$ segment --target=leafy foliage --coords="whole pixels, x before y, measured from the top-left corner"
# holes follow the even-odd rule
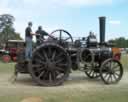
[[[12,15],[8,14],[2,14],[4,15],[0,15],[0,31],[3,31],[4,30],[6,26],[8,26],[12,27],[13,25],[13,21],[14,23],[15,19]]]
[[[123,37],[119,37],[121,38],[117,38],[113,40],[113,39],[108,41],[111,43],[113,43],[117,46],[116,47],[124,48],[128,48],[128,39],[127,39]]]
[[[2,14],[4,15],[0,15],[0,43],[5,43],[9,40],[18,40],[22,39],[20,36],[20,34],[15,32],[15,29],[13,28],[13,24],[15,20],[15,19],[12,15],[8,14]]]

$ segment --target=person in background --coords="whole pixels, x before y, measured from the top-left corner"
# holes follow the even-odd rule
[[[39,26],[37,31],[36,32],[36,39],[37,45],[41,44],[41,39],[44,40],[44,36],[48,36],[48,33],[42,29],[42,26]]]
[[[26,61],[30,61],[32,57],[32,41],[33,35],[37,35],[36,34],[32,32],[32,22],[30,22],[29,21],[28,26],[25,30],[25,39],[26,43],[25,56]]]
[[[96,37],[92,31],[90,31],[89,34],[88,38],[96,38]]]
[[[89,32],[89,36],[87,38],[87,47],[96,47],[97,45],[97,41],[96,37],[93,32]]]

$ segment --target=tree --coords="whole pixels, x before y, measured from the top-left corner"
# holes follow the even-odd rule
[[[1,31],[7,26],[13,27],[13,23],[15,20],[15,19],[12,15],[8,14],[2,14],[4,15],[0,15],[0,31]]]
[[[20,40],[23,40],[20,35],[20,33],[15,32],[15,39],[12,40],[18,40],[16,39]]]
[[[0,43],[5,43],[9,40],[20,40],[21,38],[19,33],[16,33],[14,27],[13,29],[13,24],[15,20],[15,19],[12,15],[8,14],[3,14],[5,15],[0,15]]]
[[[121,38],[117,38],[113,40],[109,40],[110,43],[112,43],[116,44],[116,47],[124,48],[128,48],[128,39],[123,38],[125,37],[119,37]]]

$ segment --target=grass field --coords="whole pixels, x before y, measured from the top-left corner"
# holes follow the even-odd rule
[[[27,97],[36,96],[40,96],[44,101],[42,102],[127,102],[128,100],[128,90],[126,91],[122,90],[124,91],[118,91],[120,90],[113,91],[111,92],[110,90],[106,92],[93,91],[87,92],[83,90],[84,91],[77,91],[79,90],[74,91],[74,94],[72,90],[70,90],[70,92],[63,92],[49,93],[51,92],[47,93],[48,92],[44,93],[45,92],[40,93],[40,94],[36,92],[34,93],[25,94],[23,93],[19,93],[15,95],[12,95],[0,96],[0,102],[19,102],[23,99]]]
[[[121,62],[124,68],[127,69],[128,69],[128,55],[124,54],[123,56],[122,54]]]
[[[32,86],[30,83],[29,85],[24,83],[12,84],[7,81],[9,75],[10,77],[14,69],[14,63],[1,63],[0,61],[0,72],[1,76],[0,81],[0,102],[19,102],[23,99],[27,97],[36,96],[40,96],[44,101],[42,102],[128,102],[128,80],[125,80],[121,81],[119,84],[115,85],[108,85],[110,86],[105,85],[100,82],[88,79],[82,80],[83,81],[76,80],[75,79],[73,83],[71,80],[71,82],[69,81],[62,86],[56,87],[46,87]],[[128,56],[124,55],[123,54],[121,63],[122,62],[126,72],[128,68],[127,67]],[[25,80],[24,78],[22,81],[31,81],[30,77]],[[8,77],[5,79],[4,81],[4,77]],[[127,75],[128,76],[127,74],[126,79],[127,79]],[[7,82],[4,82],[5,81]]]

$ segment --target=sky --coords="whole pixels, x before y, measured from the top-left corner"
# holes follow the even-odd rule
[[[31,21],[33,22],[33,32],[35,32],[35,31],[39,25],[42,25],[44,30],[45,30],[50,33],[51,32],[56,29],[60,29],[61,28],[66,30],[70,33],[71,33],[73,37],[84,37],[88,36],[89,31],[94,31],[97,36],[98,39],[99,37],[99,22],[98,18],[101,16],[106,16],[106,40],[113,39],[119,37],[124,37],[128,38],[128,21],[127,23],[128,15],[128,11],[127,13],[128,7],[128,0],[0,0],[0,15],[3,14],[10,14],[14,16],[15,18],[14,26],[16,31],[20,33],[23,38],[24,38],[25,34],[24,32],[28,22]]]

